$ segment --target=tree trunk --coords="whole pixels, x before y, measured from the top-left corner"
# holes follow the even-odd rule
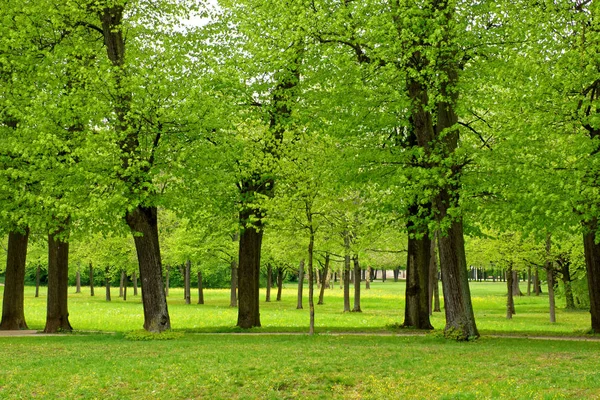
[[[126,220],[131,230],[134,234],[134,239],[138,260],[140,277],[142,284],[142,300],[144,312],[144,329],[150,332],[160,332],[171,328],[169,314],[166,299],[166,295],[162,279],[162,266],[159,243],[157,220],[157,208],[137,206],[134,210],[127,213]]]
[[[248,226],[242,229],[240,236],[239,247],[238,281],[239,289],[239,296],[238,317],[237,326],[244,329],[261,326],[259,308],[259,291],[260,263],[263,231],[259,221],[254,223],[259,226]],[[242,226],[245,226],[248,221],[255,218],[257,213],[250,210],[243,210],[240,214],[240,221]]]
[[[65,220],[65,226],[60,228],[54,233],[48,235],[48,288],[46,325],[45,323],[44,333],[55,333],[61,331],[72,331],[72,327],[69,322],[68,315],[68,265],[69,245],[67,241],[64,241],[58,237],[67,231],[66,226],[69,222]]]
[[[323,305],[324,303],[324,292],[328,282],[329,268],[330,261],[330,257],[329,253],[326,253],[325,258],[325,263],[322,276],[323,274],[322,284],[320,290],[319,299],[317,304],[319,305]]]
[[[297,309],[303,309],[302,300],[303,293],[304,273],[304,260],[302,260],[299,265],[298,276],[298,280],[297,301]]]
[[[387,270],[383,269],[382,270],[382,282],[385,282],[387,278]]]
[[[238,279],[237,274],[237,264],[236,260],[232,260],[231,262],[230,269],[231,273],[230,286],[230,307],[236,307],[238,306],[237,297],[237,283]]]
[[[128,279],[128,275],[123,270],[123,300],[126,301],[127,299],[127,295]]]
[[[550,259],[551,241],[551,236],[549,233],[546,238],[546,260],[545,267],[547,275],[548,289],[549,305],[550,323],[556,323],[555,308],[554,282],[554,270],[553,263]]]
[[[314,266],[313,262],[314,244],[314,234],[311,215],[307,212],[310,229],[310,233],[308,249],[308,255],[309,291],[309,335],[313,335],[315,331],[315,318],[314,295]]]
[[[559,264],[561,269],[561,275],[564,288],[566,304],[566,309],[571,310],[575,309],[575,303],[571,283],[570,268],[570,262],[566,260],[561,260]]]
[[[94,297],[94,272],[92,262],[90,262],[89,265],[89,272],[90,290],[90,296],[93,297]]]
[[[38,264],[36,268],[36,284],[35,297],[38,298],[39,296],[40,278],[40,273],[41,273],[40,269],[40,265]]]
[[[584,234],[584,247],[586,266],[588,285],[588,289],[590,300],[591,328],[594,333],[600,333],[600,245],[596,241],[596,234],[598,227],[598,220],[595,218],[585,225],[586,231]]]
[[[433,329],[429,319],[429,273],[431,258],[430,253],[431,245],[431,241],[427,233],[423,233],[421,238],[415,238],[416,230],[414,222],[410,221],[407,225],[408,232],[407,269],[405,299],[405,313],[403,326],[419,329]],[[411,206],[409,211],[413,217],[418,215],[418,206]]]
[[[2,318],[0,324],[0,330],[21,330],[28,329],[25,319],[24,312],[24,285],[26,260],[29,231],[27,227],[24,232],[14,231],[9,232],[7,255],[7,261],[5,273],[5,282],[2,307]]]
[[[272,266],[269,262],[267,265],[267,282],[266,293],[266,297],[265,301],[270,303],[271,299],[271,295],[272,279]]]
[[[530,296],[531,294],[531,285],[532,281],[531,266],[528,266],[527,275],[527,296]]]
[[[540,267],[536,266],[534,276],[534,292],[536,296],[538,296],[542,293],[541,289],[539,275],[539,268]]]
[[[506,273],[507,289],[507,306],[506,319],[512,319],[512,317],[515,313],[514,300],[513,294],[514,288],[513,279],[514,281],[514,276],[512,268],[512,263],[510,263]]]
[[[120,280],[119,291],[119,297],[123,297],[124,280],[125,276],[125,271],[123,270],[121,270]]]
[[[170,266],[168,265],[166,266],[165,279],[165,297],[168,297],[169,295],[170,281]]]
[[[360,272],[361,272],[358,255],[354,255],[353,259],[354,269],[354,275],[355,279],[354,284],[354,306],[351,312],[362,312],[360,304]]]
[[[347,231],[344,236],[344,241],[345,255],[344,259],[343,280],[343,285],[344,307],[344,312],[350,312],[350,289],[349,291],[350,281],[349,277],[350,271],[350,237]]]
[[[281,301],[282,290],[284,277],[284,272],[283,268],[279,267],[278,269],[277,267],[277,294],[276,301]]]
[[[395,268],[393,271],[393,274],[394,282],[398,282],[399,278],[399,268]]]
[[[198,284],[198,304],[204,304],[204,298],[203,287],[202,274],[200,270],[199,270],[197,274]]]
[[[365,290],[369,290],[370,289],[370,285],[371,279],[372,270],[370,266],[368,266],[367,269],[365,286]]]
[[[79,270],[77,270],[76,273],[76,292],[74,293],[81,293],[81,278]]]
[[[137,275],[135,271],[135,269],[132,274],[133,290],[133,295],[136,296],[138,295],[138,284]]]
[[[187,260],[184,267],[184,288],[185,304],[191,304],[191,261]]]
[[[111,301],[111,297],[110,284],[111,282],[109,274],[109,267],[107,266],[105,270],[105,297],[106,301]]]
[[[520,290],[519,283],[519,275],[517,271],[513,270],[512,272],[513,276],[512,282],[513,286],[513,291],[512,289],[513,295],[514,296],[519,296],[519,297],[523,296],[523,294]]]

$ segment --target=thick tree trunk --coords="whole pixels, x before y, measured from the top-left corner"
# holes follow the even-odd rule
[[[191,304],[191,261],[187,260],[184,267],[184,288],[185,304]]]
[[[93,297],[94,297],[94,272],[92,262],[90,262],[89,265],[89,273],[90,291],[90,296]]]
[[[61,331],[72,331],[72,327],[69,322],[68,303],[68,266],[69,244],[58,237],[67,230],[64,227],[52,234],[48,235],[48,285],[47,308],[46,324],[44,329],[44,333],[55,333]]]
[[[25,319],[24,312],[24,285],[26,260],[29,231],[27,227],[23,233],[16,231],[9,232],[7,255],[7,261],[5,273],[5,282],[2,307],[2,318],[0,324],[0,330],[21,330],[28,329]]]
[[[467,340],[479,337],[472,306],[467,274],[467,269],[464,242],[462,221],[454,220],[446,234],[439,237],[440,259],[445,310],[446,324],[444,331],[447,336],[461,340]],[[438,209],[449,203],[449,196],[446,192],[439,200]]]
[[[81,293],[81,278],[79,270],[77,270],[76,273],[76,292],[74,293]]]
[[[137,275],[135,271],[134,270],[132,274],[133,290],[133,295],[136,296],[138,295],[138,284]]]
[[[272,279],[272,266],[269,262],[267,265],[267,282],[266,293],[266,297],[265,301],[270,303],[271,299],[271,295]]]
[[[410,221],[407,225],[409,234],[407,256],[407,265],[405,314],[403,326],[421,329],[433,329],[429,319],[429,273],[431,258],[430,253],[431,245],[431,241],[428,235],[424,233],[421,238],[414,238],[415,230],[414,223]],[[417,215],[417,209],[413,206],[410,211],[412,215]]]
[[[323,271],[323,277],[319,295],[318,305],[323,305],[324,303],[324,293],[325,289],[328,285],[329,266],[330,262],[330,257],[329,253],[326,253],[325,258],[325,263]]]
[[[594,333],[600,333],[600,244],[597,244],[596,239],[598,224],[597,218],[584,225],[587,231],[584,234],[584,247],[586,266],[588,285],[588,289],[590,300],[591,328]]]
[[[354,304],[352,312],[362,312],[360,302],[360,273],[361,271],[359,262],[358,255],[354,255],[353,259],[355,280],[354,283]]]
[[[512,268],[512,264],[509,264],[506,274],[507,280],[507,308],[506,319],[512,319],[512,317],[515,313],[514,298],[514,283],[513,285],[514,276]]]
[[[36,284],[35,297],[38,298],[39,296],[40,280],[40,276],[41,272],[40,269],[40,265],[37,265],[36,270]]]
[[[259,223],[259,226],[249,226],[244,228],[240,234],[238,274],[239,296],[238,317],[237,326],[244,329],[261,326],[259,308],[259,285],[261,252],[263,232],[262,228]],[[255,213],[249,210],[245,210],[240,213],[240,221],[243,227],[249,220],[254,219]]]
[[[297,309],[303,309],[302,299],[303,295],[304,272],[304,260],[302,260],[299,265],[298,276],[297,300]]]
[[[393,274],[394,282],[398,282],[399,278],[399,268],[395,268],[393,271]]]
[[[238,279],[237,274],[237,263],[236,259],[231,261],[230,272],[230,277],[231,275],[230,284],[230,307],[236,307],[238,306],[237,297],[237,283]]]
[[[197,274],[198,286],[198,304],[204,304],[204,298],[203,287],[202,274],[200,270],[199,270]]]
[[[157,220],[157,208],[137,206],[133,211],[127,213],[126,220],[131,230],[134,234],[134,238],[138,259],[140,277],[142,284],[142,300],[144,311],[144,329],[150,332],[161,332],[171,328],[166,299],[166,295],[162,279],[162,266],[159,243]]]

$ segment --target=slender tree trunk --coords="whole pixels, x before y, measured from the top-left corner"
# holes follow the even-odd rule
[[[344,259],[343,282],[344,310],[344,312],[350,312],[350,289],[349,291],[350,281],[349,277],[350,271],[350,237],[349,232],[346,232],[344,236],[344,241],[345,255]]]
[[[284,273],[283,268],[279,267],[278,269],[277,267],[277,294],[276,301],[281,301],[281,297],[283,284]]]
[[[302,260],[299,265],[298,276],[298,280],[297,301],[297,309],[303,309],[302,299],[303,295],[304,272],[304,260]]]
[[[253,226],[245,227],[240,234],[238,274],[239,296],[238,317],[237,326],[244,329],[261,326],[259,308],[259,292],[260,262],[263,232],[262,227],[259,222],[254,222],[260,226]],[[245,226],[247,221],[254,219],[257,213],[250,210],[243,210],[240,214],[240,221],[242,226]]]
[[[123,270],[123,300],[126,301],[127,299],[127,295],[128,279],[128,275]]]
[[[532,281],[531,266],[528,266],[527,275],[527,296],[530,296],[531,294],[531,285]]]
[[[271,299],[271,295],[272,279],[272,266],[269,262],[267,265],[267,282],[266,293],[266,297],[265,301],[270,303]]]
[[[398,267],[393,269],[393,274],[394,282],[398,282],[399,278],[399,269]]]
[[[327,285],[328,278],[329,272],[330,257],[329,253],[326,253],[325,258],[325,263],[323,271],[323,277],[319,295],[318,305],[323,305],[324,303],[324,292]]]
[[[2,307],[2,318],[0,324],[0,330],[21,330],[28,329],[25,319],[24,312],[24,290],[25,270],[28,240],[29,234],[29,228],[26,228],[23,233],[16,230],[9,232],[7,255],[7,260],[5,274],[5,282]]]
[[[515,313],[514,300],[513,294],[514,288],[513,281],[514,277],[512,267],[512,263],[509,263],[509,267],[508,267],[506,275],[507,279],[507,308],[506,319],[512,319],[512,317]]]
[[[431,246],[431,241],[427,233],[422,233],[422,238],[416,238],[417,231],[414,224],[411,220],[407,225],[407,229],[409,233],[407,257],[407,265],[405,314],[403,326],[421,329],[433,329],[429,319],[429,273],[431,258],[430,252]],[[414,205],[410,207],[409,213],[414,216],[418,215],[418,207]]]
[[[126,220],[131,230],[134,234],[134,239],[138,260],[140,277],[142,284],[142,300],[144,311],[144,329],[151,332],[161,332],[171,328],[170,319],[166,299],[166,295],[162,278],[162,266],[159,243],[157,220],[157,208],[137,206],[134,210],[127,213]]]
[[[79,270],[77,270],[76,273],[76,293],[81,293],[81,278]]]
[[[166,266],[165,279],[165,297],[168,297],[169,295],[170,281],[170,266],[168,265]]]
[[[123,270],[121,270],[120,280],[119,291],[119,297],[123,297],[124,293],[124,287],[125,271]]]
[[[585,224],[586,231],[584,234],[584,247],[586,266],[588,285],[588,289],[590,300],[591,328],[594,333],[600,333],[600,245],[596,240],[596,234],[598,227],[598,220],[595,218]]]
[[[307,211],[308,220],[310,228],[310,233],[308,249],[308,256],[309,290],[309,335],[314,335],[315,329],[315,318],[314,295],[314,265],[313,261],[314,245],[314,234],[312,222],[311,214]]]
[[[90,296],[93,297],[94,297],[94,272],[92,262],[90,262],[89,265],[89,272],[90,290]]]
[[[352,312],[362,312],[360,302],[360,290],[361,292],[360,283],[360,272],[361,272],[358,255],[355,254],[353,258],[354,274],[355,279],[354,284],[354,304]]]
[[[132,274],[133,290],[133,295],[136,296],[138,295],[138,284],[137,275],[135,271],[135,269]]]
[[[550,259],[551,241],[551,235],[547,233],[546,242],[546,260],[545,267],[547,275],[548,289],[549,305],[550,323],[556,323],[555,308],[554,282],[554,270],[553,263]]]
[[[187,260],[184,267],[184,288],[185,304],[191,304],[191,261]]]
[[[59,235],[67,232],[68,221],[65,221],[65,226],[61,228],[54,233],[48,235],[48,285],[47,308],[46,324],[44,329],[44,333],[55,333],[61,331],[73,331],[68,318],[68,264],[69,246],[68,242],[59,238]]]
[[[431,241],[430,253],[429,274],[429,294],[428,299],[429,313],[431,316],[433,312],[440,312],[440,305],[439,292],[438,277],[437,254],[436,249],[437,243],[437,235],[436,233]]]
[[[382,282],[385,282],[387,278],[387,270],[383,269],[382,270]]]
[[[534,292],[536,296],[538,296],[542,293],[541,288],[539,276],[539,267],[537,266],[535,267],[534,280]]]
[[[197,274],[198,284],[198,304],[204,304],[204,298],[203,287],[202,274],[200,270],[199,270]]]
[[[40,276],[41,272],[40,269],[40,265],[38,264],[36,268],[36,284],[35,297],[38,298],[39,296],[40,280]]]
[[[110,284],[111,282],[109,273],[109,271],[110,273],[108,265],[105,269],[105,297],[106,301],[111,301],[111,297]]]
[[[238,282],[237,272],[238,268],[237,267],[237,262],[236,260],[232,260],[230,269],[231,273],[230,288],[230,307],[236,307],[238,306],[237,295],[237,280]]]
[[[370,285],[371,279],[372,270],[370,266],[368,266],[367,269],[365,286],[365,290],[369,290],[370,289]]]
[[[570,268],[570,262],[566,260],[561,260],[560,265],[561,271],[561,275],[564,288],[566,304],[566,309],[571,310],[575,309],[575,303],[571,283]]]

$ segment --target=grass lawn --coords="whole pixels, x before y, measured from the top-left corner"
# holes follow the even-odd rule
[[[70,289],[69,306],[71,323],[79,333],[64,335],[24,337],[0,337],[0,399],[40,398],[91,399],[172,399],[208,398],[225,399],[337,398],[342,399],[471,399],[492,398],[521,399],[600,398],[600,342],[513,339],[485,336],[490,333],[583,336],[590,324],[588,311],[566,312],[559,298],[556,324],[548,323],[547,296],[516,298],[516,314],[511,322],[505,319],[505,287],[499,283],[471,283],[477,324],[484,337],[474,343],[459,343],[443,339],[435,332],[426,336],[378,336],[377,332],[391,332],[385,326],[403,322],[404,283],[374,282],[371,290],[362,292],[362,313],[342,313],[342,292],[339,287],[326,291],[325,305],[316,308],[317,335],[223,335],[215,332],[233,332],[237,311],[228,307],[228,290],[206,290],[205,305],[184,305],[182,289],[170,289],[169,306],[174,333],[169,340],[131,340],[145,336],[126,332],[140,329],[143,324],[141,298],[130,296],[126,302],[118,297],[118,288],[113,291],[113,302],[105,302],[103,288],[97,288],[95,297],[90,297],[88,287],[80,295]],[[261,303],[262,327],[251,332],[306,332],[308,325],[308,305],[305,299],[305,310],[296,310],[296,286],[290,285],[284,290],[282,302]],[[27,321],[31,329],[42,329],[45,321],[45,289],[39,298],[33,298],[33,288],[27,287],[25,304]],[[432,324],[439,330],[443,328],[443,313],[435,313]],[[373,333],[369,335],[350,335],[351,331]],[[106,333],[80,333],[92,330]]]

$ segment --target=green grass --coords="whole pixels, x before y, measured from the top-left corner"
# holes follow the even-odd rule
[[[590,317],[587,311],[566,311],[560,298],[557,303],[557,323],[550,324],[548,313],[548,300],[547,295],[515,297],[516,313],[512,320],[505,320],[506,289],[504,283],[480,282],[471,282],[471,288],[476,320],[481,333],[516,333],[532,335],[581,335],[590,328]],[[387,326],[403,322],[404,292],[404,282],[373,282],[371,290],[362,290],[362,313],[343,313],[343,303],[342,290],[337,286],[326,291],[325,304],[316,308],[316,330],[321,333],[347,331],[375,332],[385,330]],[[90,297],[89,288],[84,287],[81,294],[76,294],[74,288],[69,289],[69,307],[71,324],[76,330],[93,331],[122,332],[140,329],[144,323],[141,296],[132,297],[132,289],[128,289],[128,300],[124,301],[118,297],[118,287],[112,290],[112,302],[105,302],[104,288],[96,288],[96,297]],[[205,305],[196,305],[197,297],[188,305],[184,304],[182,288],[171,288],[168,300],[171,319],[173,329],[191,332],[233,332],[237,317],[237,309],[229,307],[229,290],[205,290]],[[272,292],[272,302],[264,303],[265,289],[261,290],[261,317],[262,327],[252,330],[262,332],[306,332],[308,328],[308,302],[305,289],[304,310],[296,310],[296,285],[288,284],[284,290],[281,303],[274,301],[276,291]],[[45,322],[46,300],[46,289],[41,287],[39,299],[34,297],[34,287],[27,287],[25,303],[26,320],[31,329],[43,330]],[[445,322],[443,309],[441,313],[433,313],[432,324],[437,329],[443,329]]]
[[[205,305],[184,305],[182,289],[170,289],[169,306],[174,331],[161,340],[139,331],[143,323],[141,298],[130,296],[126,302],[117,297],[118,289],[113,290],[113,302],[104,302],[104,291],[98,288],[96,297],[90,297],[88,287],[76,295],[71,287],[69,300],[70,318],[76,334],[24,337],[0,337],[0,399],[148,399],[296,399],[567,399],[600,398],[600,342],[498,338],[485,334],[496,333],[524,335],[583,336],[590,324],[588,311],[565,312],[559,299],[556,325],[548,323],[547,296],[516,298],[516,314],[511,322],[505,319],[505,289],[502,283],[471,283],[477,324],[484,335],[477,342],[461,343],[442,339],[440,333],[444,325],[443,313],[436,313],[432,319],[437,331],[425,336],[390,335],[387,325],[403,322],[404,283],[375,282],[370,291],[363,291],[362,313],[342,313],[342,291],[337,287],[326,292],[325,305],[316,308],[317,335],[223,335],[216,332],[233,332],[238,311],[229,307],[228,290],[206,290]],[[257,333],[307,332],[308,320],[307,300],[304,310],[296,310],[296,286],[290,285],[284,290],[282,302],[260,303],[263,327],[250,330]],[[38,299],[33,296],[33,287],[26,289],[26,318],[31,329],[43,329],[45,316],[45,288]],[[91,334],[84,331],[105,331]]]

